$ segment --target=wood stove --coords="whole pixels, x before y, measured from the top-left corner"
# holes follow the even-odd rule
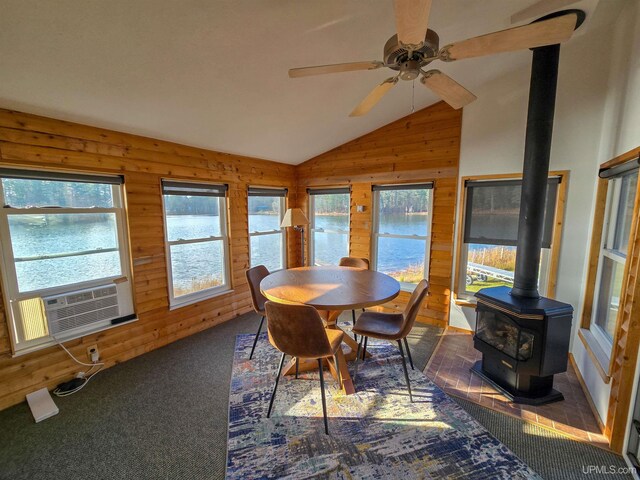
[[[525,144],[522,187],[517,240],[517,249],[513,288],[501,287],[483,289],[477,292],[476,327],[473,346],[483,354],[482,361],[477,362],[471,369],[514,402],[539,405],[564,399],[562,394],[553,389],[553,375],[566,371],[573,310],[572,305],[541,297],[538,292],[538,276],[542,243],[557,82],[560,44],[534,48],[531,75]],[[579,10],[566,10],[538,19],[543,20],[552,16],[575,15],[577,29],[586,16]]]
[[[508,287],[496,287],[481,290],[478,294],[476,328],[474,339],[474,347],[483,353],[483,359],[475,364],[472,370],[502,392],[511,402],[537,405],[562,400],[564,395],[553,388],[553,375],[566,371],[573,310],[571,305],[546,298],[533,299],[516,297],[511,294]]]

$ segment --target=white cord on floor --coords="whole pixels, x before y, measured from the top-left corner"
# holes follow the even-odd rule
[[[57,388],[53,390],[54,395],[58,396],[59,397],[63,397],[71,395],[81,390],[96,374],[100,372],[102,368],[100,368],[92,374],[84,379],[84,381],[81,385],[76,388],[72,390],[62,392]]]
[[[88,372],[84,374],[89,376],[81,378],[84,380],[82,384],[72,390],[66,391],[62,391],[58,388],[53,390],[53,394],[59,397],[69,396],[81,390],[95,375],[101,371],[104,366],[104,363],[100,362],[87,363],[79,361],[63,344],[52,336],[53,339],[57,341],[57,345],[61,347],[77,364],[91,367]],[[96,371],[92,373],[91,372],[95,367],[99,367]]]

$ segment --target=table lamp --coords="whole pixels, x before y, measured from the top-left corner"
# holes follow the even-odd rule
[[[280,225],[281,228],[293,227],[297,231],[301,231],[301,246],[302,244],[301,254],[302,266],[305,266],[305,251],[304,230],[304,226],[309,224],[309,221],[306,216],[300,208],[288,208]]]

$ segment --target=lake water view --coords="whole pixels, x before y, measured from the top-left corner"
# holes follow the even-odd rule
[[[378,243],[377,270],[388,274],[405,283],[416,283],[422,278],[426,251],[426,241],[422,238],[402,238],[380,237]],[[423,237],[427,235],[429,220],[428,215],[418,214],[389,214],[380,216],[380,226],[379,230],[381,234],[400,235]],[[314,243],[315,263],[321,265],[336,265],[341,257],[348,256],[348,234],[343,234],[314,232]],[[348,215],[316,215],[316,229],[333,230],[348,230]]]
[[[9,222],[16,266],[20,291],[25,292],[121,274],[115,218],[114,214],[96,214],[78,215],[53,214],[40,216],[24,215],[10,215]],[[172,246],[172,269],[176,296],[207,286],[220,284],[224,277],[222,240],[214,240],[203,242]],[[414,283],[422,278],[426,241],[419,238],[399,238],[379,237],[377,269],[407,283]],[[169,215],[166,220],[169,240],[202,238],[220,236],[220,216],[186,215]],[[314,236],[315,263],[321,265],[336,265],[341,257],[348,255],[348,235],[315,231]],[[282,235],[261,235],[250,238],[252,265],[264,264],[272,271],[281,268]],[[427,235],[428,215],[394,214],[380,216],[380,232],[396,235]],[[316,215],[316,229],[334,230],[348,230],[348,215]],[[274,214],[249,215],[249,228],[251,232],[278,229],[280,219]],[[479,251],[488,246],[474,245],[469,249]],[[482,257],[471,255],[477,263],[486,256],[483,252]],[[511,247],[503,248],[511,258]],[[479,286],[482,282],[474,282],[474,287]],[[57,257],[41,259],[42,256]]]
[[[20,291],[25,292],[121,274],[117,245],[115,214],[98,214],[76,215],[52,214],[48,215],[13,215],[9,217],[10,229],[15,257],[23,260],[16,263]],[[222,241],[207,242],[172,246],[172,268],[175,287],[181,291],[191,291],[194,283],[223,280]],[[425,240],[380,238],[379,271],[391,273],[401,271],[423,263],[425,254]],[[202,238],[221,235],[219,216],[187,215],[169,215],[166,220],[169,240]],[[282,235],[251,236],[251,265],[265,264],[271,271],[281,268],[280,260]],[[337,264],[340,257],[348,255],[348,236],[319,232],[314,236],[317,264]],[[423,215],[395,215],[381,218],[381,232],[425,235],[428,216]],[[279,220],[275,214],[249,215],[249,231],[271,230],[279,226]],[[316,215],[316,227],[331,230],[348,228],[348,216]],[[38,258],[43,256],[59,256],[56,258]],[[81,254],[88,251],[94,252],[89,254]]]

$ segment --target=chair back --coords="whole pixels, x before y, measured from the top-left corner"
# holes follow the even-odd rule
[[[257,314],[264,315],[265,313],[265,303],[267,300],[260,290],[260,283],[270,272],[263,264],[255,267],[251,268],[246,271],[246,276],[251,294],[252,298],[252,305]]]
[[[369,270],[369,260],[365,258],[353,257],[342,257],[339,262],[339,266],[357,268],[365,270]]]
[[[402,337],[405,337],[412,329],[416,319],[421,304],[428,293],[428,283],[426,279],[422,279],[415,288],[403,313],[404,321],[402,332]]]
[[[298,358],[320,358],[332,355],[331,346],[321,319],[316,309],[310,306],[298,304],[284,304],[268,301],[265,305],[267,316],[268,336],[272,345],[282,352]]]

